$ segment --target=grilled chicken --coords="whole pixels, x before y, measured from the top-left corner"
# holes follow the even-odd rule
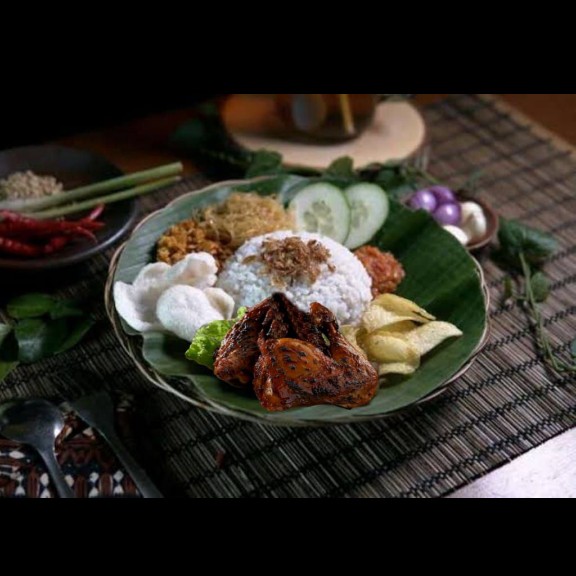
[[[326,347],[322,335],[309,319],[307,314],[296,307],[282,294],[277,294],[249,310],[242,320],[235,325],[223,341],[216,355],[214,373],[220,379],[236,387],[247,387],[252,383],[256,362],[260,354],[258,343],[259,335],[263,332],[270,338],[294,337],[306,340],[320,347]]]
[[[258,346],[258,339],[265,323],[270,324],[271,319],[265,320],[270,316],[271,304],[269,300],[265,301],[249,310],[240,322],[236,323],[223,341],[215,357],[214,372],[219,379],[235,387],[248,387],[253,381],[254,367],[260,354]],[[281,335],[281,329],[277,333]]]
[[[322,404],[332,404],[348,408],[352,408],[368,404],[376,393],[378,385],[378,375],[370,363],[348,344],[339,332],[335,317],[329,310],[319,304],[312,305],[310,314],[301,311],[283,295],[277,294],[250,310],[226,337],[215,359],[215,373],[217,377],[235,386],[248,387],[252,382],[257,396],[264,407],[272,411]]]
[[[329,404],[351,409],[369,404],[376,394],[378,387],[378,376],[373,366],[352,347],[339,332],[336,320],[330,311],[316,303],[312,305],[310,317],[313,322],[327,337],[330,342],[327,352],[306,341],[290,338],[273,339],[261,334],[258,343],[261,354],[255,367],[254,390],[263,407],[270,411],[282,411],[290,408]]]

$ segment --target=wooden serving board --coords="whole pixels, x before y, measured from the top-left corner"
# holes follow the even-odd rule
[[[426,139],[426,127],[423,117],[415,106],[408,102],[393,102],[383,103],[378,106],[373,123],[364,133],[354,140],[340,143],[318,143],[296,136],[285,126],[276,109],[273,95],[265,94],[239,94],[231,96],[225,103],[222,112],[223,122],[235,142],[245,149],[252,151],[263,149],[273,150],[282,154],[286,164],[319,169],[323,169],[336,159],[343,156],[349,156],[354,159],[356,167],[363,167],[373,163],[382,163],[393,160],[406,160],[415,156],[423,149]]]

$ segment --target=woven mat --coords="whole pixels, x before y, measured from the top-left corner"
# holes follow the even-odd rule
[[[500,306],[503,274],[489,262],[484,262],[493,295],[493,340],[471,370],[439,400],[388,420],[359,425],[316,429],[283,429],[257,425],[200,411],[144,382],[119,347],[103,316],[102,293],[109,255],[96,258],[69,278],[58,279],[65,286],[63,294],[96,298],[102,327],[83,345],[62,356],[37,365],[17,369],[0,387],[0,401],[17,396],[52,394],[50,375],[78,364],[101,374],[103,381],[136,394],[140,419],[141,461],[168,497],[431,497],[444,495],[576,425],[576,383],[549,373],[537,357],[526,317],[516,306]],[[576,325],[576,159],[572,151],[490,96],[458,95],[425,109],[433,148],[431,170],[439,179],[458,186],[475,170],[482,168],[484,195],[505,215],[554,233],[563,247],[547,270],[553,282],[552,295],[545,308],[546,324],[560,347],[574,339]],[[198,177],[144,202],[144,210],[150,210],[182,192],[206,184]]]

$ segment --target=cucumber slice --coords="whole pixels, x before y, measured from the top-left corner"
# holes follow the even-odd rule
[[[368,183],[362,183],[352,186],[344,191],[345,196],[350,206],[351,212],[351,224],[349,234],[345,241],[345,246],[352,250],[369,243],[384,224],[388,218],[390,206],[388,197],[385,191],[377,185]]]
[[[351,216],[350,208],[343,192],[333,185],[326,183],[318,183],[307,186],[299,191],[290,204],[290,209],[295,215],[297,230],[325,235],[342,244],[349,235]]]

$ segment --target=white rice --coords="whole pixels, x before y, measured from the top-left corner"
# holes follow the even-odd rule
[[[255,238],[245,243],[225,265],[216,285],[233,297],[237,308],[242,306],[253,307],[277,292],[282,292],[297,306],[304,311],[308,311],[311,304],[317,302],[323,305],[333,312],[341,324],[358,324],[365,309],[372,300],[371,289],[372,281],[361,262],[345,247],[331,239],[317,234],[282,231]],[[293,283],[283,289],[274,284],[263,263],[259,259],[245,263],[246,258],[260,255],[263,242],[267,239],[282,239],[295,236],[305,242],[316,240],[326,247],[330,254],[329,262],[322,265],[322,272],[313,285],[308,280]],[[333,266],[334,272],[330,271],[329,265]]]

